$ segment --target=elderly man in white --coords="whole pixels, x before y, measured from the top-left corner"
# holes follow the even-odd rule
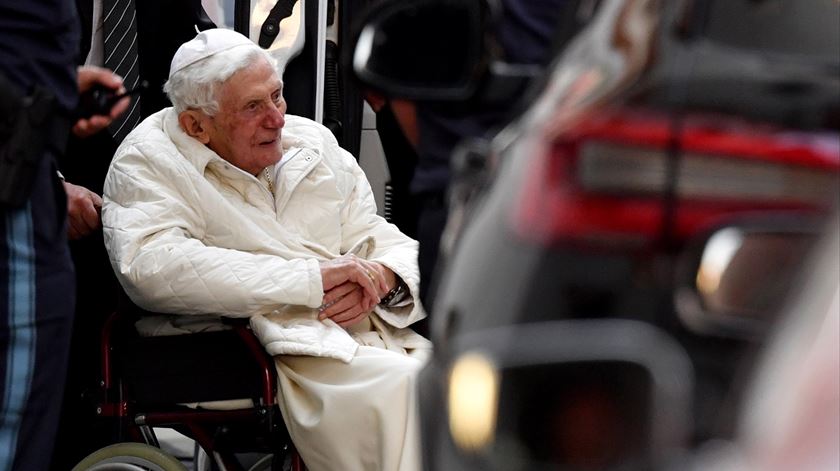
[[[116,275],[133,301],[147,310],[184,315],[211,314],[249,318],[253,330],[276,361],[280,389],[279,400],[286,425],[309,470],[414,470],[420,467],[414,380],[430,348],[429,342],[406,327],[424,316],[418,297],[417,244],[376,214],[370,186],[354,158],[339,147],[327,129],[307,119],[286,114],[282,85],[270,55],[236,32],[218,29],[203,32],[177,50],[165,89],[174,106],[149,117],[124,140],[113,160],[105,183],[103,221],[106,243]],[[145,319],[140,330],[152,335],[186,330],[162,319]]]

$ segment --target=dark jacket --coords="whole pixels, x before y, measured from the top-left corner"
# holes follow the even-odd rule
[[[200,0],[136,0],[140,78],[148,82],[149,86],[142,94],[141,113],[144,118],[171,104],[161,89],[168,76],[171,59],[179,46],[196,35],[196,26],[201,30],[215,27],[202,9]],[[67,181],[87,188],[101,195],[105,175],[117,145],[107,131],[103,131],[87,139],[78,139],[71,137],[65,159],[61,164],[61,169]],[[76,0],[82,27],[82,35],[80,44],[79,63],[83,63],[90,49],[93,0]]]

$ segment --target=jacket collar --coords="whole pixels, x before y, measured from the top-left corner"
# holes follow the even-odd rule
[[[181,155],[189,162],[193,165],[200,174],[204,174],[205,169],[210,162],[216,160],[223,161],[222,158],[208,147],[186,133],[182,130],[178,121],[178,113],[171,107],[164,110],[163,123],[164,131],[174,144]]]
[[[283,207],[295,188],[300,182],[321,160],[321,147],[312,136],[303,135],[299,136],[289,133],[284,129],[281,144],[285,150],[283,159],[270,170],[274,178],[276,192],[277,208]],[[246,172],[231,165],[211,149],[183,131],[178,121],[178,116],[173,107],[162,110],[163,130],[171,140],[180,154],[203,176],[208,165],[219,165],[228,170],[225,172],[230,176],[241,174],[246,180],[256,182],[255,178]],[[293,122],[300,118],[290,117]]]
[[[200,174],[204,173],[206,167],[212,162],[228,163],[211,149],[183,131],[178,121],[178,115],[172,106],[162,111],[163,115],[163,125],[164,131],[172,141],[180,154],[195,167]],[[313,151],[320,161],[320,146],[303,136],[291,135],[285,128],[280,142],[284,149],[291,149],[296,148]],[[296,163],[289,167],[311,167],[309,159],[303,159],[306,163]],[[294,158],[291,151],[289,157]],[[284,155],[284,159],[288,156]]]

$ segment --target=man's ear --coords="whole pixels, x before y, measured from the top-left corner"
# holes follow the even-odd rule
[[[200,111],[196,110],[187,110],[180,113],[178,117],[179,124],[186,134],[194,138],[205,145],[209,143],[210,137],[206,127],[209,123],[206,115]]]

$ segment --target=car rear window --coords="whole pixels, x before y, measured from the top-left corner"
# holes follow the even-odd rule
[[[828,60],[832,62],[840,62],[840,3],[836,0],[710,0],[705,35],[710,39],[730,46],[772,53],[792,54]]]

